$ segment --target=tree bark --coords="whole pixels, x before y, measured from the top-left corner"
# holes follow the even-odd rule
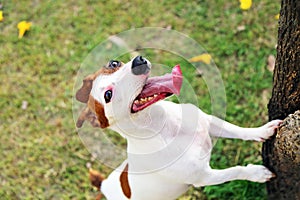
[[[276,63],[274,71],[272,96],[268,105],[269,116],[269,120],[278,119],[285,119],[279,130],[277,131],[277,135],[264,143],[262,153],[264,164],[276,174],[276,178],[267,183],[268,199],[300,199],[300,111],[294,114],[289,116],[288,115],[300,109],[300,0],[282,0],[279,23],[277,54]]]

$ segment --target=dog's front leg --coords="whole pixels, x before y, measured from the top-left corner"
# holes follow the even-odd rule
[[[232,138],[234,138],[246,140],[250,140],[263,141],[269,138],[274,134],[275,130],[279,126],[282,121],[283,120],[274,120],[260,127],[256,128],[244,128],[237,126],[225,121],[218,118],[210,115],[206,115],[207,120],[208,118],[209,124],[209,131],[210,135],[217,137]]]
[[[261,165],[254,165],[250,164],[246,166],[237,166],[225,169],[219,170],[209,168],[205,170],[205,174],[200,178],[201,180],[200,182],[195,184],[196,183],[192,184],[197,187],[202,186],[215,185],[224,183],[229,181],[238,180],[245,180],[262,183],[268,181],[275,175],[271,172],[265,167]]]

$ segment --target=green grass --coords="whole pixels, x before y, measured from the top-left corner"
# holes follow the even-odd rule
[[[94,47],[109,36],[136,27],[152,26],[157,27],[168,27],[188,35],[202,45],[212,56],[222,75],[226,89],[227,105],[227,120],[241,126],[257,126],[267,121],[267,112],[266,108],[272,85],[272,73],[266,69],[266,60],[268,55],[276,53],[275,46],[277,42],[277,20],[273,17],[279,13],[280,2],[271,0],[254,1],[251,9],[247,11],[240,11],[238,1],[215,0],[201,0],[197,2],[168,0],[157,2],[135,0],[131,2],[113,1],[38,1],[11,1],[2,1],[4,17],[4,21],[0,22],[0,183],[0,199],[93,199],[96,193],[89,184],[86,164],[91,163],[94,168],[108,175],[111,170],[93,159],[76,132],[72,114],[72,105],[73,87],[80,64]],[[260,151],[262,146],[258,143],[219,139],[212,156],[212,167],[223,168],[240,164],[261,163]],[[265,199],[265,185],[240,181],[236,181],[216,186],[193,189],[179,199]],[[193,80],[194,87],[199,89],[199,104],[202,109],[209,112],[210,100],[203,81],[188,74]],[[22,20],[30,20],[33,24],[30,31],[20,40],[17,36],[17,23]],[[169,55],[161,60],[172,66],[176,59]],[[25,102],[29,103],[25,110],[21,107]],[[244,26],[244,30],[238,31],[240,26]],[[150,52],[154,57],[156,52]]]

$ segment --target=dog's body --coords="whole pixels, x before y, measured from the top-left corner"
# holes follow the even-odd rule
[[[203,112],[195,106],[190,104],[178,104],[168,101],[159,101],[174,93],[179,94],[182,78],[179,66],[174,67],[172,74],[157,78],[148,79],[151,63],[141,57],[137,57],[131,61],[125,64],[114,61],[110,62],[108,66],[85,79],[84,86],[77,92],[77,99],[88,104],[88,109],[80,116],[77,125],[81,126],[84,120],[89,120],[93,125],[111,129],[119,133],[127,139],[127,146],[128,158],[101,183],[101,190],[108,200],[118,200],[128,199],[137,200],[162,200],[175,199],[185,192],[190,186],[202,186],[218,184],[233,180],[246,180],[258,182],[264,182],[272,178],[273,174],[266,168],[260,165],[237,166],[221,170],[211,169],[209,164],[212,147],[211,136],[249,140],[263,141],[273,135],[280,122],[279,120],[272,121],[263,126],[256,128],[242,128],[229,123]]]

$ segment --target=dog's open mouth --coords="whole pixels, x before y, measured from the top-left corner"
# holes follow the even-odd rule
[[[137,96],[132,105],[131,112],[134,113],[140,111],[156,102],[174,94],[179,95],[182,83],[182,73],[179,65],[176,65],[172,70],[172,74],[166,74],[162,76],[149,78],[145,84],[141,93]]]

